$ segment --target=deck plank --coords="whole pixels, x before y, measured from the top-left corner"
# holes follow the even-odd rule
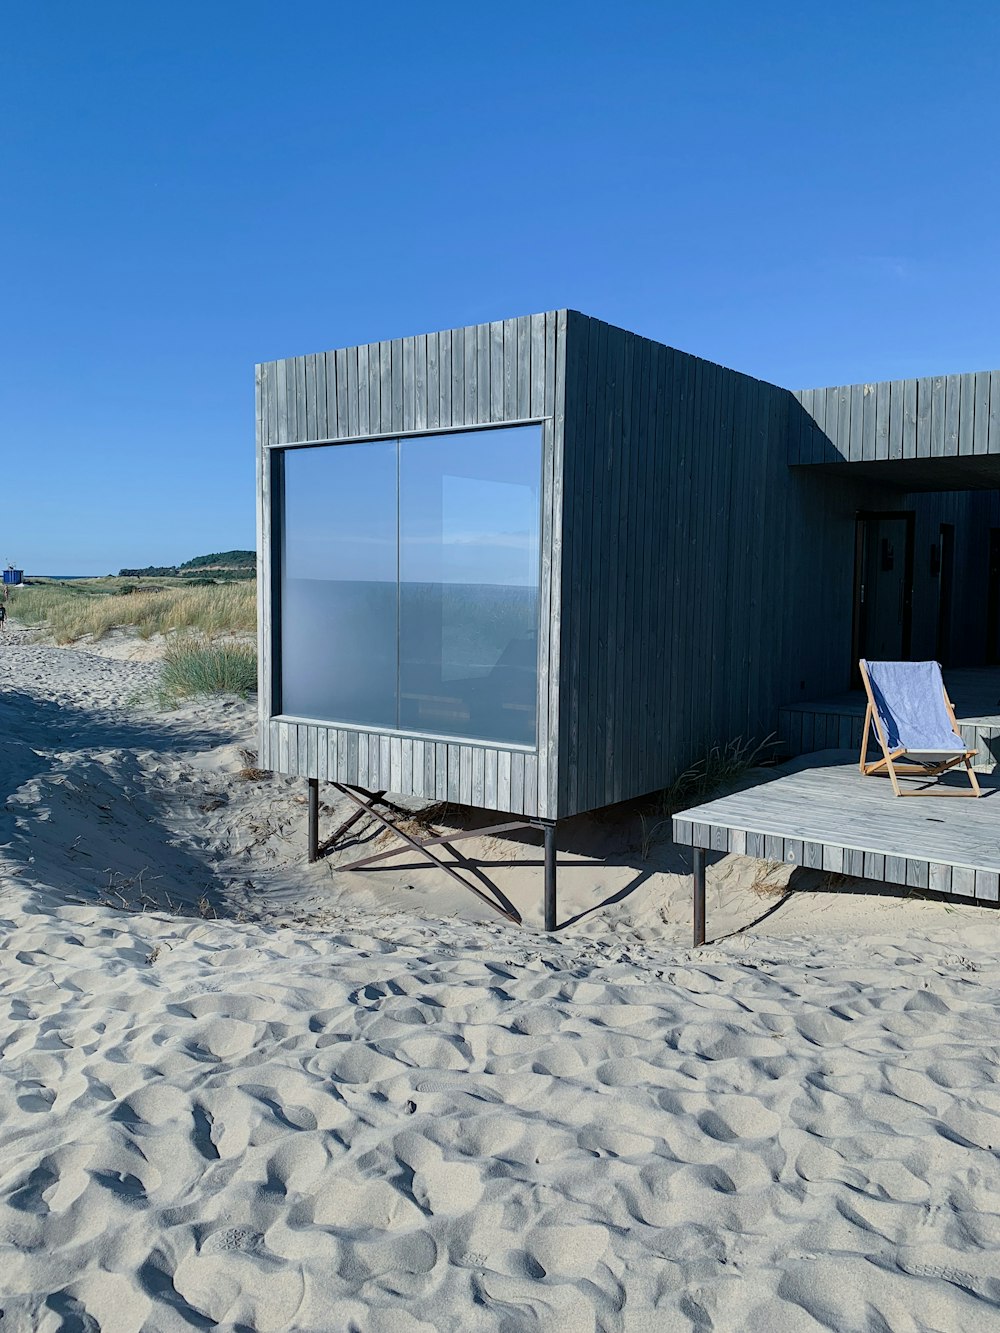
[[[980,778],[984,796],[978,800],[936,797],[897,799],[884,779],[859,776],[853,751],[830,750],[804,757],[775,770],[772,778],[682,812],[672,820],[675,842],[714,849],[745,847],[746,855],[786,860],[867,878],[993,901],[1000,890],[1000,839],[997,832],[1000,809],[1000,774]],[[947,785],[962,789],[965,779],[959,773],[944,780]],[[904,788],[920,784],[904,780]]]

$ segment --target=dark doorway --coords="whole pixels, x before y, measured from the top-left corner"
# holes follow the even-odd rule
[[[986,660],[989,665],[1000,665],[1000,528],[993,528],[990,533],[988,579],[987,616],[987,641]]]
[[[936,654],[938,662],[943,665],[950,665],[952,654],[952,617],[955,527],[951,524],[940,524],[938,571],[938,617],[936,643]]]
[[[857,522],[854,615],[854,646],[852,654],[852,670],[855,686],[861,686],[856,664],[860,657],[886,661],[908,660],[910,656],[913,572],[914,514],[909,512],[859,513]]]

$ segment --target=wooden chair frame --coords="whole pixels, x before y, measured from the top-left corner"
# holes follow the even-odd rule
[[[867,705],[861,743],[860,771],[863,776],[889,776],[896,797],[929,796],[980,797],[981,789],[971,762],[977,753],[976,749],[959,751],[939,761],[922,761],[908,758],[905,746],[890,750],[875,703],[873,691],[864,660],[858,664],[867,698]],[[936,777],[959,765],[964,765],[971,785],[970,791],[938,786],[920,790],[901,790],[897,776]],[[870,732],[873,728],[884,757],[871,763],[866,761]],[[957,721],[953,706],[942,681],[946,709],[959,741]]]

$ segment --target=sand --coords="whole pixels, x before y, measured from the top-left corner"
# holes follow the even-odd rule
[[[406,859],[365,875],[304,864],[304,784],[254,774],[252,706],[236,700],[200,701],[166,714],[149,703],[156,662],[34,643],[14,626],[0,640],[6,799],[0,829],[0,1329],[10,1330],[557,1330],[979,1330],[1000,1328],[1000,979],[997,911],[806,879],[734,857],[709,869],[710,946],[690,951],[686,853],[655,838],[646,857],[636,816],[570,823],[559,877],[563,931],[541,933],[539,849],[529,840],[472,843],[527,921],[512,928],[438,874]]]

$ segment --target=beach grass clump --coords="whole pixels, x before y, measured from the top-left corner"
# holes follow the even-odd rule
[[[762,741],[748,741],[741,737],[735,738],[724,744],[712,746],[706,755],[681,773],[668,788],[661,793],[658,803],[660,814],[672,815],[690,806],[722,792],[740,779],[751,769],[773,760],[773,752],[778,742],[773,733]]]
[[[672,816],[694,805],[724,792],[735,784],[752,768],[773,762],[773,752],[778,742],[773,734],[760,742],[745,740],[741,737],[711,747],[707,754],[677,776],[672,784],[652,798],[647,808],[639,813],[640,828],[639,849],[643,860],[648,859],[655,844],[670,836]]]
[[[163,661],[158,695],[161,703],[168,707],[185,698],[201,695],[234,694],[244,698],[257,689],[257,651],[251,644],[213,640],[205,636],[183,635],[175,638],[167,645]]]
[[[162,588],[154,590],[100,592],[64,585],[31,586],[14,593],[9,607],[12,618],[22,624],[48,630],[57,643],[64,644],[89,636],[98,641],[113,629],[132,629],[142,638],[179,631],[190,631],[212,636],[256,631],[256,585],[251,580],[206,586]]]

